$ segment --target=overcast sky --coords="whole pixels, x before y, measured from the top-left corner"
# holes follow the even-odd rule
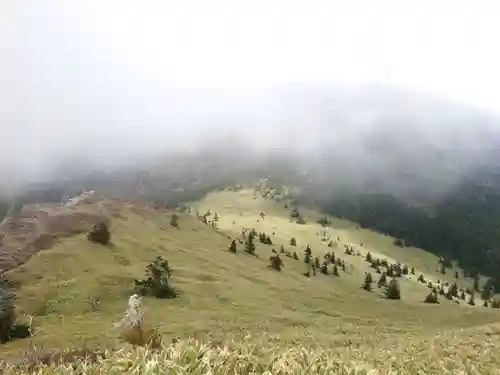
[[[0,5],[0,125],[1,129],[0,168],[11,172],[42,173],[42,165],[83,149],[83,143],[97,155],[105,155],[119,143],[126,143],[128,153],[190,143],[195,132],[211,127],[225,131],[236,126],[255,129],[283,119],[268,91],[276,88],[306,85],[326,87],[382,84],[435,95],[500,112],[500,58],[498,46],[500,31],[500,2],[493,0],[346,1],[323,0],[229,0],[169,1],[105,0],[33,1],[1,0]]]

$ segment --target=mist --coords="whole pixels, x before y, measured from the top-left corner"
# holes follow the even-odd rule
[[[239,6],[225,1],[184,3],[115,1],[40,2],[26,9],[13,0],[0,3],[0,13],[6,15],[0,26],[0,118],[1,122],[0,169],[0,192],[10,195],[31,183],[56,180],[98,169],[149,167],[167,159],[170,166],[182,155],[198,155],[202,159],[218,158],[233,168],[238,164],[265,164],[274,158],[286,158],[296,171],[306,172],[309,180],[328,190],[336,185],[351,191],[388,191],[405,198],[419,193],[431,197],[443,195],[479,166],[494,162],[493,151],[500,144],[497,94],[492,87],[500,87],[500,77],[496,72],[500,59],[491,51],[497,31],[495,8],[472,6],[470,2],[443,2],[429,10],[430,3],[402,6],[390,1],[381,2],[375,10],[369,2],[338,5],[267,3],[256,1]],[[463,23],[472,25],[465,34]]]

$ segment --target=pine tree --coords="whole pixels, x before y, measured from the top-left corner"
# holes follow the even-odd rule
[[[472,294],[470,294],[468,302],[469,305],[474,306],[475,306],[475,297],[473,292]]]
[[[93,225],[92,230],[88,233],[87,237],[89,241],[97,243],[104,245],[108,245],[110,241],[111,235],[107,224],[103,222],[96,223],[98,224]]]
[[[338,267],[337,264],[334,264],[333,270],[332,273],[333,275],[338,277],[339,275]]]
[[[256,246],[255,248],[254,240],[254,236],[255,236],[253,232],[250,232],[247,237],[247,239],[245,245],[245,251],[250,254],[255,254]]]
[[[328,264],[325,260],[321,266],[321,272],[326,275],[328,274]]]
[[[426,298],[424,302],[427,303],[435,304],[439,304],[439,301],[437,293],[433,292],[431,292]]]
[[[170,225],[173,227],[178,228],[179,226],[179,215],[175,213],[173,215],[172,213]]]
[[[385,272],[383,272],[377,284],[379,288],[388,286],[387,285],[387,277]]]
[[[171,279],[172,271],[167,260],[160,256],[157,256],[155,260],[146,266],[146,280],[135,280],[135,292],[141,295],[151,294],[158,298],[173,298],[178,295],[171,285]]]
[[[373,280],[371,275],[369,272],[365,274],[364,282],[363,285],[363,289],[367,291],[371,291],[372,290],[372,286],[371,285]]]
[[[371,253],[369,252],[367,252],[366,257],[367,258],[365,258],[367,262],[372,263],[373,260],[372,259]]]
[[[401,295],[399,283],[398,284],[397,279],[393,278],[389,283],[386,290],[386,296],[388,299],[399,300],[401,299]]]
[[[312,251],[309,245],[307,245],[305,250],[304,251],[304,263],[308,264],[309,263],[312,261]]]
[[[296,240],[295,237],[292,237],[290,240],[290,246],[297,246]]]
[[[232,240],[231,245],[230,243],[229,251],[235,253],[237,252],[237,249],[236,240]]]
[[[272,256],[269,258],[270,262],[270,267],[280,272],[283,266],[283,263],[278,253],[277,255]]]
[[[452,283],[448,288],[447,294],[447,298],[450,299],[452,299],[452,297],[458,297],[458,287],[456,283]]]

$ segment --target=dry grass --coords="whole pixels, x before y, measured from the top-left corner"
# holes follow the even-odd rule
[[[176,369],[177,373],[234,373],[235,366],[242,366],[238,373],[301,373],[354,373],[349,371],[378,369],[383,375],[392,365],[403,373],[447,374],[452,373],[489,374],[500,361],[499,337],[494,328],[475,328],[499,320],[498,310],[460,306],[444,300],[441,305],[427,305],[422,302],[429,290],[411,279],[401,281],[402,301],[387,301],[377,289],[370,293],[360,289],[367,266],[362,257],[346,256],[340,248],[334,251],[349,264],[348,273],[341,273],[340,277],[319,274],[309,279],[304,277],[303,248],[309,242],[316,256],[330,250],[317,234],[320,227],[311,221],[313,213],[306,214],[307,225],[291,224],[281,204],[253,198],[252,191],[213,193],[197,204],[200,212],[210,208],[220,214],[219,231],[200,223],[194,216],[180,215],[180,229],[170,227],[170,213],[122,205],[119,215],[111,224],[113,247],[105,247],[91,243],[82,235],[62,239],[51,249],[40,252],[23,265],[9,272],[8,276],[19,286],[17,308],[19,312],[33,315],[36,335],[32,340],[40,352],[60,351],[66,348],[120,348],[114,324],[119,321],[131,293],[134,279],[142,277],[146,263],[158,255],[164,256],[172,266],[174,287],[180,291],[180,298],[170,300],[144,299],[149,320],[167,341],[181,337],[181,342],[158,351],[123,349],[108,353],[105,359],[93,363],[77,360],[70,366],[40,370],[48,374],[92,374],[132,372],[159,373]],[[436,259],[419,250],[394,248],[388,237],[357,229],[348,222],[334,222],[332,233],[346,243],[364,242],[363,250],[392,257],[432,273]],[[258,258],[247,255],[240,244],[236,255],[227,251],[231,236],[237,236],[243,227],[252,227],[271,235],[274,246],[257,244]],[[284,257],[284,270],[280,273],[266,267],[272,247],[278,249],[282,242],[287,247],[291,235],[297,238],[299,261]],[[25,341],[17,340],[2,346],[2,358],[11,361],[30,349]],[[466,372],[467,360],[470,366],[491,366]],[[233,341],[227,348],[212,343],[223,343]],[[268,215],[257,223],[261,210]]]
[[[223,345],[192,340],[178,342],[157,350],[142,348],[124,348],[120,350],[93,355],[85,359],[72,357],[69,362],[63,359],[58,363],[49,363],[36,369],[36,374],[69,374],[161,374],[165,373],[188,374],[346,374],[427,374],[431,375],[462,374],[474,375],[499,374],[500,370],[498,366],[499,330],[492,326],[478,330],[455,331],[427,340],[409,342],[395,341],[390,345],[371,348],[365,347],[358,348],[314,347],[299,344],[289,347],[277,346],[271,335],[255,345],[251,336],[244,342],[227,342]],[[22,367],[4,367],[4,375],[19,375],[29,373]]]

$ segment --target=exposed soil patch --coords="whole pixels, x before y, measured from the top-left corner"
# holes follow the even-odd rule
[[[92,225],[100,221],[109,222],[110,209],[104,209],[103,202],[89,203],[83,202],[72,206],[64,206],[52,204],[32,204],[24,206],[17,212],[5,218],[0,224],[0,274],[25,263],[35,254],[41,250],[48,249],[54,245],[58,237],[68,236],[89,231]]]

